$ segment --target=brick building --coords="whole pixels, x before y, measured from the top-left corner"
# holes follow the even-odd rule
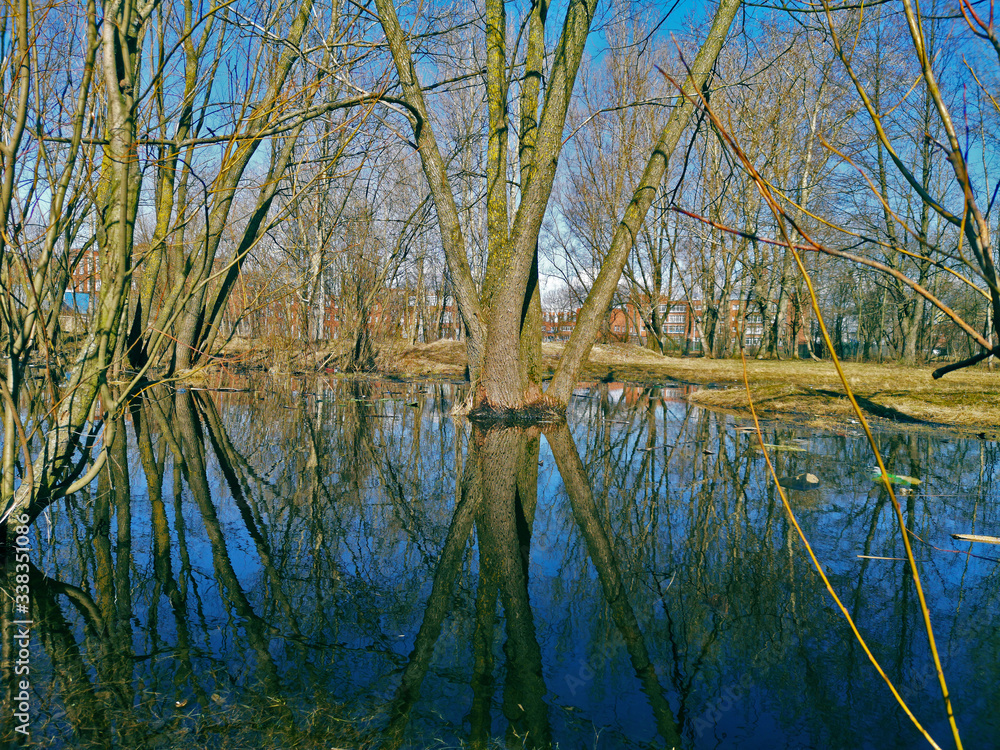
[[[704,302],[696,299],[693,303],[664,297],[658,303],[657,317],[667,346],[675,352],[700,352],[702,348],[702,328],[697,324],[702,321]],[[758,310],[747,310],[743,300],[730,300],[727,311],[720,311],[720,319],[716,329],[716,337],[721,334],[727,324],[729,340],[735,340],[742,331],[743,347],[754,352],[764,339],[764,323]],[[629,302],[611,309],[608,316],[606,340],[610,342],[646,345],[649,332],[641,312],[650,310],[650,306]],[[565,341],[574,327],[579,310],[565,313],[544,313],[553,320],[560,315],[558,337],[543,322],[543,339]],[[801,357],[807,344],[809,332],[807,326],[801,324],[796,332],[796,344]],[[789,325],[793,313],[789,310]]]
[[[228,300],[223,323],[225,333],[232,331],[247,337],[268,336],[296,339],[304,337],[303,301],[298,291],[272,276],[246,269],[241,274]],[[418,340],[460,339],[464,330],[455,298],[432,293],[420,296],[409,288],[387,288],[374,299],[368,311],[368,329],[376,337],[395,336]],[[697,353],[702,350],[701,329],[697,324],[703,316],[704,304],[702,300],[688,301],[662,297],[658,303],[658,319],[668,351]],[[747,310],[745,300],[729,300],[728,311],[721,311],[715,333],[733,341],[742,332],[743,346],[752,352],[760,346],[764,338],[764,326],[759,310]],[[641,315],[650,311],[650,305],[631,301],[611,309],[601,338],[608,342],[646,344],[649,333]],[[100,291],[99,253],[95,248],[82,251],[72,274],[67,302],[85,311],[90,297]],[[323,295],[312,303],[322,305],[323,314],[319,320],[312,315],[310,325],[321,328],[310,332],[311,338],[338,339],[350,314],[331,295]],[[542,311],[542,341],[563,343],[570,338],[578,319],[580,308]],[[800,357],[807,346],[808,325],[797,326],[796,342]]]

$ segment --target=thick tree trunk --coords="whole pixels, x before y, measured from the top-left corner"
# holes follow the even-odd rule
[[[527,21],[527,51],[521,101],[519,156],[521,171],[520,202],[509,224],[506,188],[506,143],[508,137],[506,7],[500,0],[489,0],[486,11],[486,73],[489,116],[487,159],[487,207],[489,256],[482,294],[476,292],[453,192],[408,43],[392,0],[376,0],[378,15],[399,76],[422,166],[436,207],[446,259],[468,335],[467,349],[474,404],[480,414],[514,413],[540,401],[564,409],[579,372],[599,332],[634,241],[664,175],[667,161],[680,139],[697,98],[704,89],[738,7],[740,0],[724,0],[682,90],[681,100],[659,138],[639,186],[616,233],[610,251],[582,311],[555,379],[543,399],[538,382],[538,362],[540,350],[539,308],[534,304],[537,282],[537,243],[563,143],[565,121],[574,84],[596,9],[591,0],[571,0],[567,7],[560,40],[552,57],[541,115],[538,109],[544,54],[545,1],[533,3]]]
[[[917,346],[920,330],[920,322],[923,311],[922,299],[911,299],[905,304],[900,312],[899,322],[901,335],[901,344],[902,348],[901,357],[903,363],[911,365],[915,364],[917,360]]]

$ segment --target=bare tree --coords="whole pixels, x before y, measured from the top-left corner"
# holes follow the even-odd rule
[[[593,0],[571,1],[542,87],[548,5],[535,1],[522,20],[525,36],[524,52],[510,44],[505,4],[498,0],[488,0],[485,7],[486,47],[485,85],[488,108],[486,178],[487,231],[489,254],[481,290],[473,276],[455,197],[415,57],[413,37],[404,32],[392,0],[377,0],[378,15],[393,57],[421,161],[436,207],[449,271],[468,334],[467,343],[475,405],[487,412],[518,410],[542,399],[538,358],[540,339],[540,301],[538,291],[538,236],[549,201],[563,144],[563,132],[576,78],[597,7]],[[693,106],[683,98],[654,145],[652,156],[619,226],[544,400],[559,407],[567,402],[584,361],[598,334],[636,236]],[[689,92],[700,91],[706,82],[740,3],[735,1],[721,3],[706,42],[693,63],[685,86]],[[518,204],[512,213],[508,189],[508,139],[514,127],[510,82],[517,70],[520,93],[518,100]]]
[[[9,355],[4,388],[3,518],[35,513],[47,501],[87,485],[105,460],[106,446],[91,464],[94,442],[104,417],[119,411],[130,389],[114,394],[107,389],[108,373],[132,365],[131,384],[138,382],[165,353],[172,355],[170,367],[184,370],[215,346],[230,295],[246,257],[272,221],[270,207],[307,121],[378,98],[376,90],[350,88],[347,95],[325,81],[340,74],[346,20],[337,5],[323,10],[311,0],[289,6],[240,3],[166,5],[153,0],[145,3],[95,3],[9,6],[0,16],[12,78],[4,77],[4,99],[17,105],[4,110],[4,190],[0,192],[4,345]],[[90,300],[90,330],[66,373],[49,368],[44,393],[23,377],[31,357],[38,355],[49,365],[60,347],[58,316],[73,268],[81,256],[78,244],[98,250],[101,286]],[[134,238],[143,204],[156,210],[149,247],[139,252]],[[23,424],[17,408],[28,389],[45,396],[29,424]],[[218,260],[227,230],[235,223],[243,227],[227,258]],[[245,217],[233,216],[237,196],[248,191],[256,194]],[[231,64],[243,71],[221,86],[217,79]],[[102,445],[114,444],[114,420],[108,422]],[[22,482],[16,479],[19,458]]]
[[[878,173],[873,175],[857,164],[883,209],[892,253],[885,263],[858,258],[848,253],[838,254],[878,269],[940,310],[982,348],[980,352],[960,362],[936,370],[934,376],[974,364],[996,353],[1000,296],[989,217],[992,200],[988,183],[978,178],[970,163],[969,137],[972,123],[967,119],[964,127],[953,113],[952,92],[941,83],[955,74],[933,50],[941,19],[929,19],[909,0],[903,0],[901,16],[909,41],[906,60],[919,77],[913,87],[919,89],[924,106],[920,115],[924,132],[922,141],[913,152],[911,139],[893,127],[890,114],[879,101],[878,75],[873,84],[866,83],[865,64],[880,64],[885,56],[875,56],[873,60],[859,59],[845,43],[845,19],[854,29],[857,19],[825,6],[826,29],[832,46],[854,88],[858,102],[878,142]],[[928,288],[928,273],[933,265],[964,281],[988,302],[989,331],[984,335]],[[991,47],[1000,63],[1000,42],[992,22],[981,17],[971,3],[961,2],[964,29],[952,24],[951,33],[964,33],[972,44],[977,38]],[[902,211],[885,188],[890,163],[920,208],[911,212]],[[985,70],[971,67],[970,91],[983,98],[971,111],[984,114],[996,109],[996,102],[986,87]],[[901,319],[906,357],[912,350],[920,312],[903,310]],[[933,182],[934,163],[946,164],[953,180]],[[909,256],[911,265],[906,270],[892,260],[900,253]],[[905,248],[899,238],[907,234],[914,242],[913,249]],[[933,224],[948,227],[949,231],[932,231]],[[987,148],[984,140],[977,147]],[[988,160],[983,152],[984,167]]]

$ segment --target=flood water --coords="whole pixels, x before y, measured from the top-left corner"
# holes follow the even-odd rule
[[[88,490],[48,507],[31,528],[30,746],[88,748],[522,748],[906,748],[927,746],[871,665],[818,577],[786,514],[753,434],[741,420],[691,407],[677,389],[602,385],[577,392],[566,427],[484,430],[447,415],[462,386],[364,381],[303,384],[297,393],[149,390],[123,416],[108,467]],[[997,443],[921,430],[876,433],[890,472],[923,480],[901,497],[965,747],[994,747],[1000,726],[999,546],[955,542],[950,533],[1000,534]],[[881,665],[927,730],[944,748],[953,746],[908,567],[903,549],[888,492],[872,478],[873,458],[861,433],[770,423],[762,427],[780,477],[814,473],[818,489],[789,491],[791,505],[831,580]],[[0,740],[23,742],[12,715],[14,609],[10,574],[2,582],[5,702]]]

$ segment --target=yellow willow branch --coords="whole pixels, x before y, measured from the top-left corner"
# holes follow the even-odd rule
[[[963,62],[984,94],[988,97],[996,110],[1000,113],[1000,103],[998,103],[996,98],[988,91],[964,56],[963,57]]]
[[[929,244],[894,211],[868,176],[850,157],[844,154],[830,144],[820,135],[823,145],[839,156],[857,170],[887,212],[899,223],[901,227],[921,245]],[[914,258],[926,260],[951,273],[989,299],[989,295],[982,291],[970,280],[963,275],[944,266],[928,257],[912,253],[902,248],[896,247],[895,250]],[[967,211],[964,211],[959,227],[957,252],[958,256],[965,265],[974,268],[965,258],[962,250]]]
[[[942,750],[912,712],[891,680],[884,671],[857,627],[848,610],[837,594],[825,572],[797,519],[784,490],[779,481],[768,451],[765,447],[762,431],[751,393],[745,354],[741,346],[741,358],[743,366],[743,378],[751,414],[757,433],[758,442],[787,515],[805,548],[815,569],[822,580],[829,594],[843,615],[853,634],[868,658],[910,720],[933,748]],[[884,469],[883,476],[888,482]]]
[[[824,339],[848,397],[865,433],[880,470],[883,483],[889,494],[897,519],[913,581],[917,592],[929,645],[937,674],[946,711],[952,731],[957,750],[962,750],[962,745],[951,702],[946,680],[934,636],[929,611],[901,506],[896,496],[886,467],[867,420],[852,391],[847,377],[836,354],[827,328],[821,314],[812,281],[796,249],[791,247],[791,252],[807,285],[813,310],[816,315]],[[925,734],[928,740],[934,745],[933,741]]]
[[[812,306],[823,336],[848,398],[865,432],[881,473],[882,480],[893,505],[920,606],[929,647],[937,674],[943,700],[957,750],[962,750],[962,744],[936,642],[919,572],[913,553],[901,507],[893,489],[885,464],[864,414],[857,402],[833,345],[821,313],[813,285],[799,252],[788,236],[785,222],[791,225],[812,246],[820,247],[803,232],[778,204],[750,160],[729,132],[724,129],[719,119],[699,92],[701,104],[720,137],[742,164],[773,214],[785,245],[791,251],[808,289]],[[869,657],[904,710],[925,737],[934,747],[938,747],[912,714],[895,687],[878,665],[850,618],[848,613],[827,581],[828,587]],[[810,551],[814,564],[826,582],[826,577],[814,555]],[[767,460],[773,475],[774,469]]]
[[[989,301],[990,296],[965,275],[928,256],[913,252],[901,247],[895,247],[885,242],[861,234],[836,224],[802,206],[769,181],[759,176],[771,192],[779,196],[787,203],[819,223],[841,233],[883,248],[894,250],[916,260],[927,261],[937,268],[953,276]],[[920,238],[919,234],[911,227],[889,206],[864,172],[848,157],[827,142],[822,134],[817,134],[823,145],[853,166],[866,181],[876,197],[890,214],[902,227],[910,235],[921,245],[929,244]],[[959,256],[961,257],[962,235],[960,230],[959,245]],[[961,260],[967,265],[972,265],[962,257]],[[688,214],[695,218],[703,220],[700,216]],[[767,242],[767,240],[757,237],[758,241]],[[812,248],[800,247],[800,249],[812,250]],[[726,231],[735,231],[719,226]],[[783,247],[783,243],[776,242],[774,243]]]
[[[879,140],[885,148],[887,153],[901,174],[923,201],[945,220],[955,225],[960,224],[959,220],[932,197],[915,177],[894,149],[882,121],[882,117],[876,110],[865,88],[850,63],[843,49],[831,16],[828,0],[822,0],[834,50],[844,66],[845,70],[851,79],[874,126]]]
[[[888,116],[904,103],[910,93],[912,93],[923,78],[923,74],[921,72],[916,78],[911,86],[898,103],[885,112],[882,116]]]

